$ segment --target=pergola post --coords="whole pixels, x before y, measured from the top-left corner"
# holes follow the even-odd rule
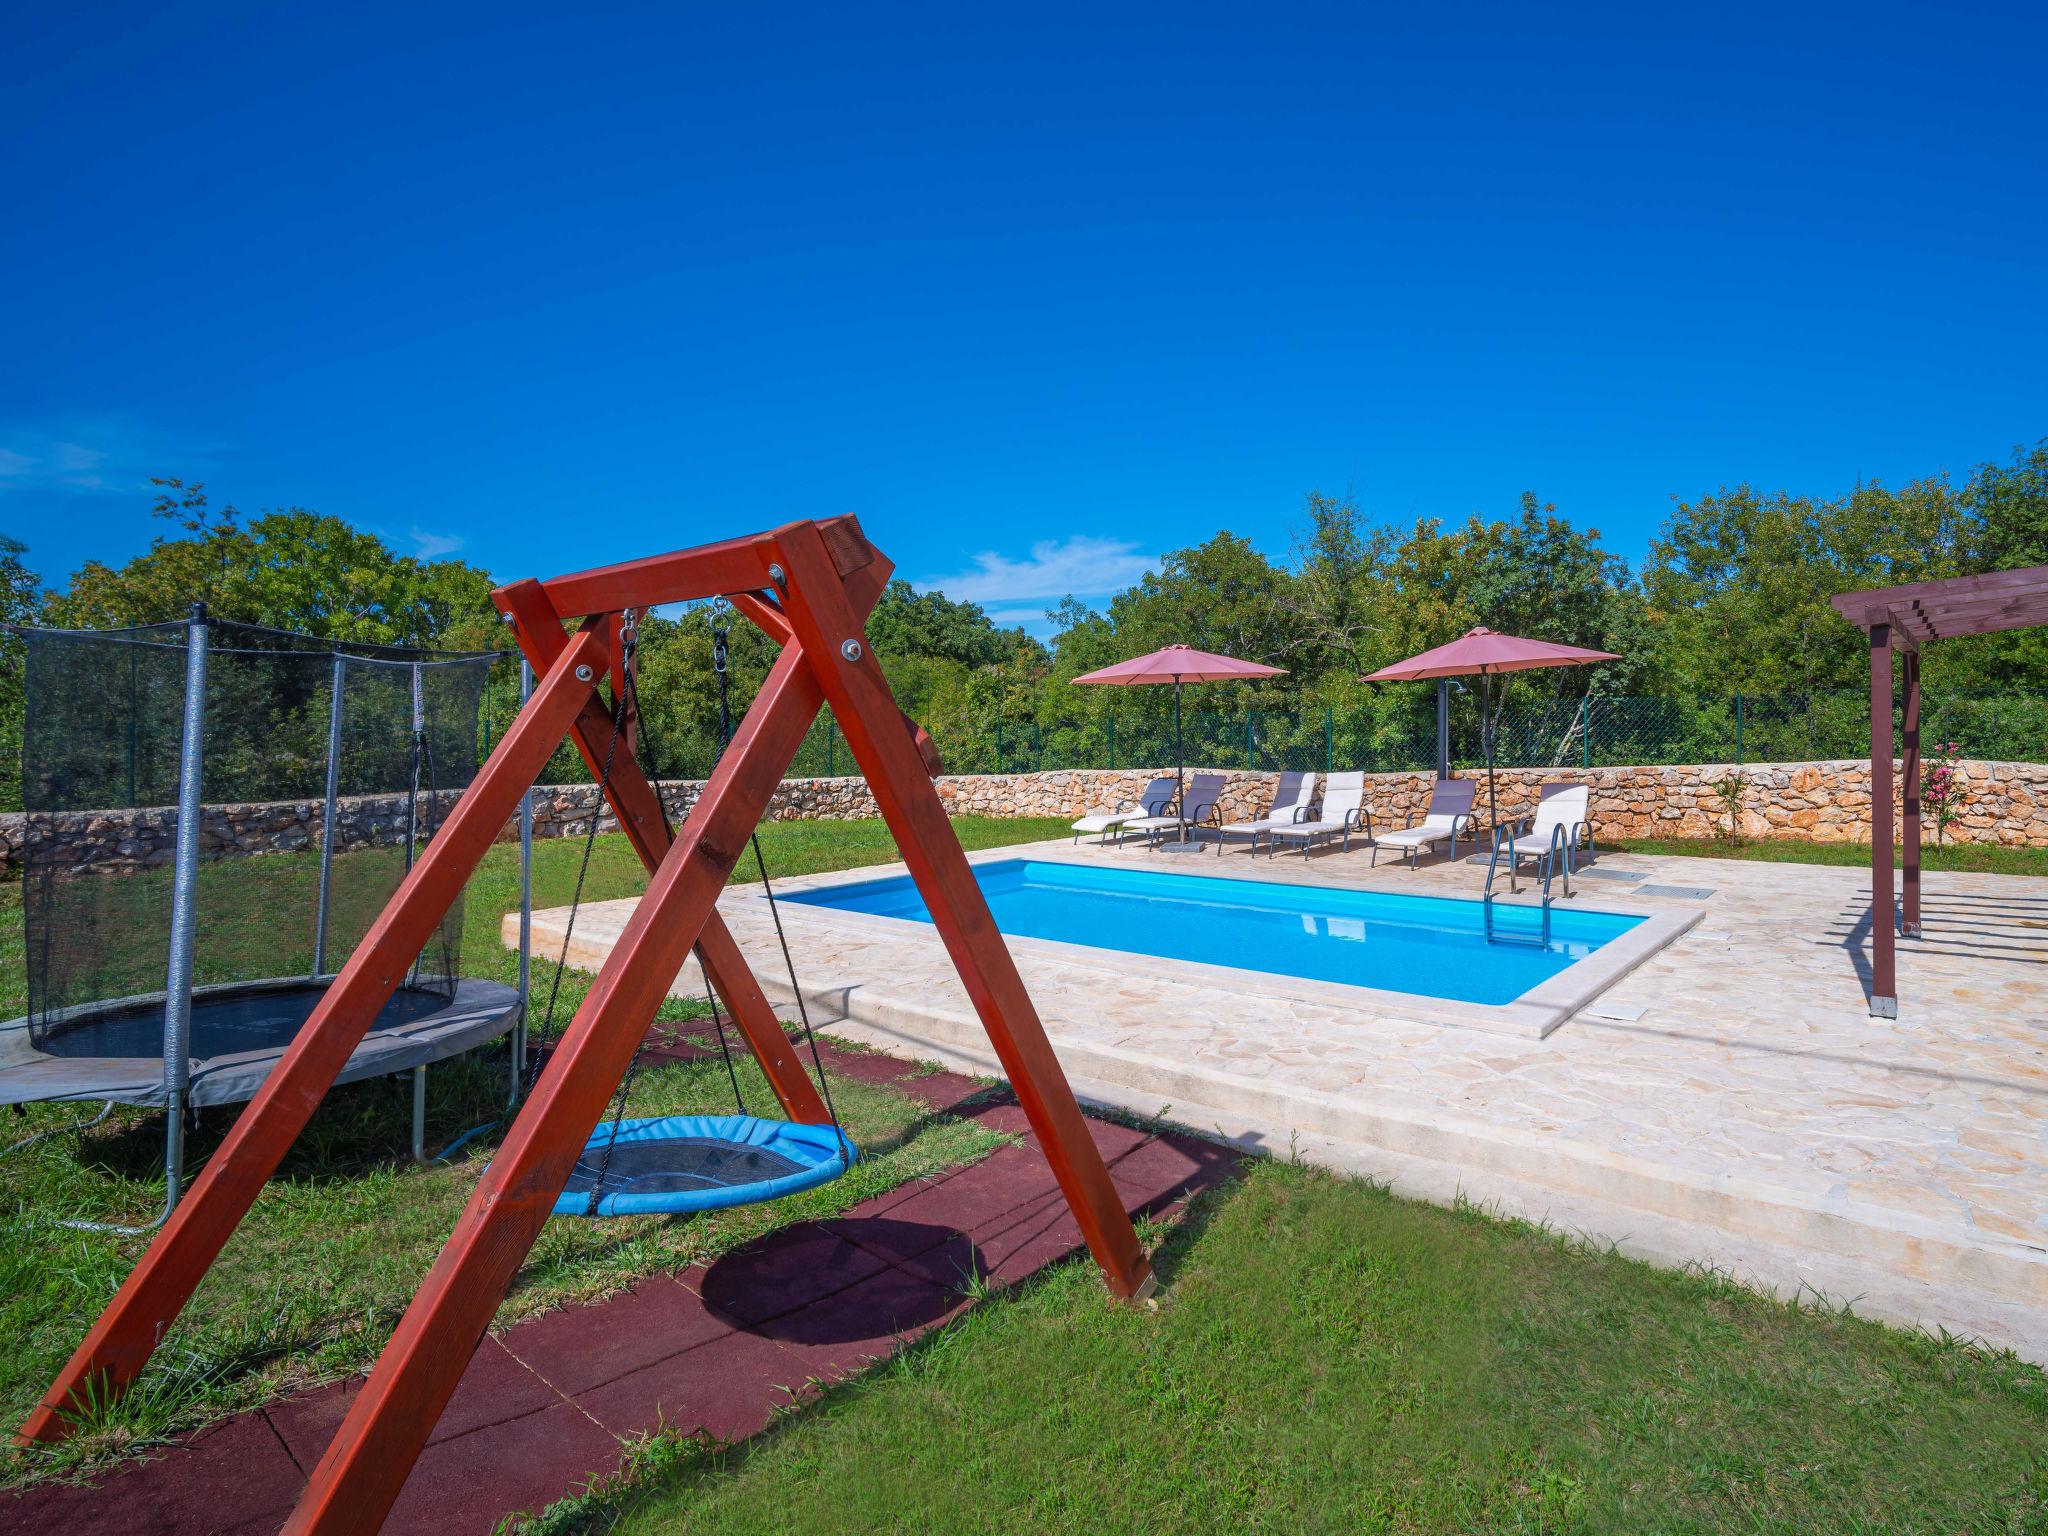
[[[1900,933],[1916,937],[1921,931],[1921,781],[1920,718],[1921,714],[1920,657],[1917,646],[1910,646],[1903,654],[1903,696],[1901,758],[1903,814],[1903,894]]]
[[[1893,757],[1893,679],[1891,625],[1878,621],[1869,627],[1871,715],[1871,815],[1872,880],[1871,889],[1872,951],[1870,1012],[1873,1017],[1897,1018],[1893,849],[1895,839]]]

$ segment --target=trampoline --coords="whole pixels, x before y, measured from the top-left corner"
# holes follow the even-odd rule
[[[39,1045],[25,1017],[0,1026],[0,1105],[46,1101],[105,1101],[161,1108],[166,1096],[163,1051],[166,995],[159,993],[73,1006],[44,1021]],[[302,978],[196,987],[192,993],[187,1099],[195,1108],[243,1102],[252,1097],[325,993],[325,983]],[[405,1071],[448,1059],[505,1034],[519,1018],[519,993],[501,982],[462,977],[442,988],[403,987],[391,997],[336,1079],[345,1083]]]
[[[25,629],[23,920],[27,1013],[0,1027],[0,1105],[94,1101],[165,1111],[166,1214],[180,1196],[185,1130],[197,1110],[248,1102],[277,1065],[476,772],[493,653],[440,651],[315,637],[213,619],[197,606],[187,621],[108,631]],[[463,908],[458,898],[427,935],[339,1075],[341,1083],[404,1073],[413,1077],[413,1151],[421,1156],[428,1066],[512,1033],[509,1091],[516,1096],[526,963],[522,945],[521,988],[459,975]],[[522,913],[530,864],[530,800],[521,817]]]

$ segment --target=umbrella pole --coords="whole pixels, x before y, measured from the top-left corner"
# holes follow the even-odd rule
[[[1182,680],[1176,675],[1174,682],[1174,702],[1176,737],[1176,811],[1181,818],[1180,841],[1185,842],[1187,837],[1184,771],[1184,746],[1182,730]]]
[[[1491,673],[1482,669],[1482,743],[1486,762],[1489,798],[1489,811],[1490,831],[1497,844],[1498,838],[1498,822],[1495,775],[1493,728],[1493,714],[1491,706]]]

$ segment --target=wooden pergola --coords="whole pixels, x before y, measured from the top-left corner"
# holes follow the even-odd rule
[[[1872,965],[1870,1013],[1888,1019],[1897,1017],[1896,934],[1917,935],[1921,932],[1920,893],[1921,875],[1920,650],[1938,640],[2048,624],[2048,565],[1836,595],[1832,607],[1867,633],[1870,653],[1871,725]],[[1893,845],[1900,830],[1894,825],[1894,648],[1902,652],[1900,769],[1903,792],[1903,875],[1900,910],[1894,910]]]

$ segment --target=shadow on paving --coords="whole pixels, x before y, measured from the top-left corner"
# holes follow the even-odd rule
[[[508,1512],[541,1507],[618,1468],[622,1440],[660,1430],[741,1443],[765,1429],[778,1408],[802,1402],[931,1333],[997,1286],[1015,1284],[1082,1249],[1081,1234],[1014,1097],[1005,1089],[882,1057],[828,1047],[833,1071],[892,1086],[929,1106],[1023,1138],[976,1163],[875,1196],[837,1217],[780,1227],[702,1267],[647,1279],[608,1301],[561,1309],[484,1338],[384,1527],[389,1532],[487,1532]],[[360,1378],[342,1381],[212,1426],[174,1449],[86,1486],[47,1486],[0,1498],[0,1532],[114,1528],[139,1536],[276,1531],[361,1388]],[[1232,1177],[1241,1155],[1198,1139],[1091,1118],[1087,1125],[1132,1216],[1170,1216]]]

